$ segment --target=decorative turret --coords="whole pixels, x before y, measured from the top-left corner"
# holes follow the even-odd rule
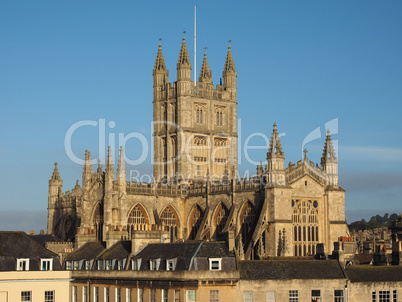
[[[177,96],[181,95],[190,94],[191,82],[191,66],[190,59],[188,54],[187,47],[185,42],[185,38],[183,36],[183,40],[177,65]]]
[[[207,55],[208,54],[204,53],[204,57],[203,61],[199,78],[199,83],[213,84],[212,83],[212,74],[208,64]]]
[[[60,181],[60,177],[59,172],[57,167],[58,163],[56,161],[54,164],[55,167],[50,181],[48,182]]]
[[[112,191],[114,176],[114,171],[111,152],[111,148],[109,145],[108,150],[108,152],[106,165],[105,174],[105,190],[108,194],[109,193]]]
[[[117,177],[118,179],[121,178],[125,179],[126,177],[125,165],[124,158],[124,153],[123,148],[121,145],[120,148],[119,159],[118,164]]]
[[[91,155],[89,151],[87,149],[85,152],[85,159],[83,171],[83,178],[82,183],[83,189],[85,192],[88,188],[89,190],[89,186],[92,176],[93,173],[91,161]]]
[[[223,85],[225,89],[231,93],[231,99],[236,102],[237,82],[237,73],[235,67],[234,62],[231,51],[231,46],[229,46],[226,60],[223,72]]]
[[[117,182],[120,190],[125,193],[126,191],[126,172],[125,168],[124,153],[123,148],[124,147],[120,146],[120,151],[118,164],[117,175]]]
[[[97,174],[100,175],[101,175],[103,171],[102,168],[101,162],[99,159],[98,163]]]
[[[63,185],[63,181],[61,180],[57,166],[57,162],[55,162],[54,167],[55,165],[54,170],[51,178],[49,181],[48,202],[48,218],[47,231],[48,235],[53,233],[54,223],[55,213],[56,203],[59,197],[60,193],[60,191],[62,195]]]
[[[106,167],[105,172],[109,174],[112,174],[113,176],[114,172],[112,157],[111,152],[111,148],[109,145],[108,149],[108,153]]]
[[[326,140],[321,160],[321,168],[328,176],[328,178],[330,185],[337,187],[338,185],[338,164],[336,155],[333,147],[332,140],[330,135],[330,131],[328,129],[327,133]]]
[[[285,185],[284,158],[284,153],[283,153],[278,133],[275,122],[273,126],[274,127],[270,143],[269,149],[267,153],[267,162],[266,173],[268,178],[266,183],[272,184],[276,184]]]
[[[161,90],[165,89],[167,83],[169,83],[169,72],[166,68],[162,51],[161,45],[159,44],[158,52],[157,55],[154,68],[153,71],[153,81],[154,95],[154,99],[160,99],[161,97]]]

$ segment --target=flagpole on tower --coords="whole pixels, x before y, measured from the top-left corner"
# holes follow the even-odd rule
[[[196,6],[195,4],[194,11],[194,86],[196,86]]]

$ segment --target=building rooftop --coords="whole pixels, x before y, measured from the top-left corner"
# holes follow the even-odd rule
[[[361,265],[356,266],[347,266],[345,270],[346,276],[349,278],[351,282],[401,282],[402,278],[402,266],[383,266]]]
[[[302,260],[304,261],[296,260],[265,260],[263,261],[239,261],[240,279],[251,280],[268,280],[291,279],[341,279],[346,278],[337,260]]]

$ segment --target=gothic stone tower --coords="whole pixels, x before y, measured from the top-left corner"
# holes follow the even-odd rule
[[[183,183],[199,179],[210,179],[235,178],[237,174],[237,86],[236,81],[237,75],[233,60],[230,45],[228,51],[223,73],[223,84],[214,86],[212,82],[212,74],[205,54],[198,82],[195,86],[191,77],[191,65],[184,37],[177,65],[177,82],[169,83],[169,73],[166,68],[160,44],[159,47],[153,73],[154,167],[154,181],[177,181]]]

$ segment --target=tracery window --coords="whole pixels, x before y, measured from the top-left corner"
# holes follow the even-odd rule
[[[142,208],[138,203],[133,209],[130,214],[128,220],[128,224],[146,224],[146,219],[144,214],[144,210]]]
[[[224,116],[225,107],[220,107],[216,106],[215,109],[215,117],[216,115],[215,122],[216,126],[220,126],[219,127],[223,126],[223,122]]]
[[[294,255],[299,256],[314,255],[316,252],[316,246],[319,240],[318,221],[318,202],[310,200],[292,200],[293,212],[292,218],[293,222],[294,248]]]
[[[201,208],[197,205],[196,205],[193,210],[190,217],[190,224],[191,230],[190,234],[189,239],[195,239],[202,221],[203,215]]]
[[[217,235],[220,233],[221,233],[225,226],[228,216],[229,212],[226,206],[222,203],[221,202],[216,212],[215,219],[216,230],[215,234]]]
[[[104,213],[103,204],[99,203],[98,203],[95,209],[93,219],[93,223],[95,228],[96,236],[96,237],[98,241],[102,241],[103,237],[103,229],[104,217]]]
[[[174,211],[171,207],[172,206],[167,206],[164,210],[161,215],[161,219],[162,225],[173,226],[179,225],[177,217]]]
[[[241,231],[243,242],[244,248],[251,238],[255,223],[256,217],[256,212],[253,205],[248,201],[244,206],[240,216],[241,230]]]
[[[140,204],[136,204],[130,213],[129,217],[128,218],[128,228],[129,236],[131,239],[132,232],[136,230],[144,230],[145,228],[145,224],[146,226],[149,222],[148,218],[144,209]]]
[[[195,119],[197,124],[204,124],[205,122],[205,105],[203,104],[196,104],[195,107]]]

